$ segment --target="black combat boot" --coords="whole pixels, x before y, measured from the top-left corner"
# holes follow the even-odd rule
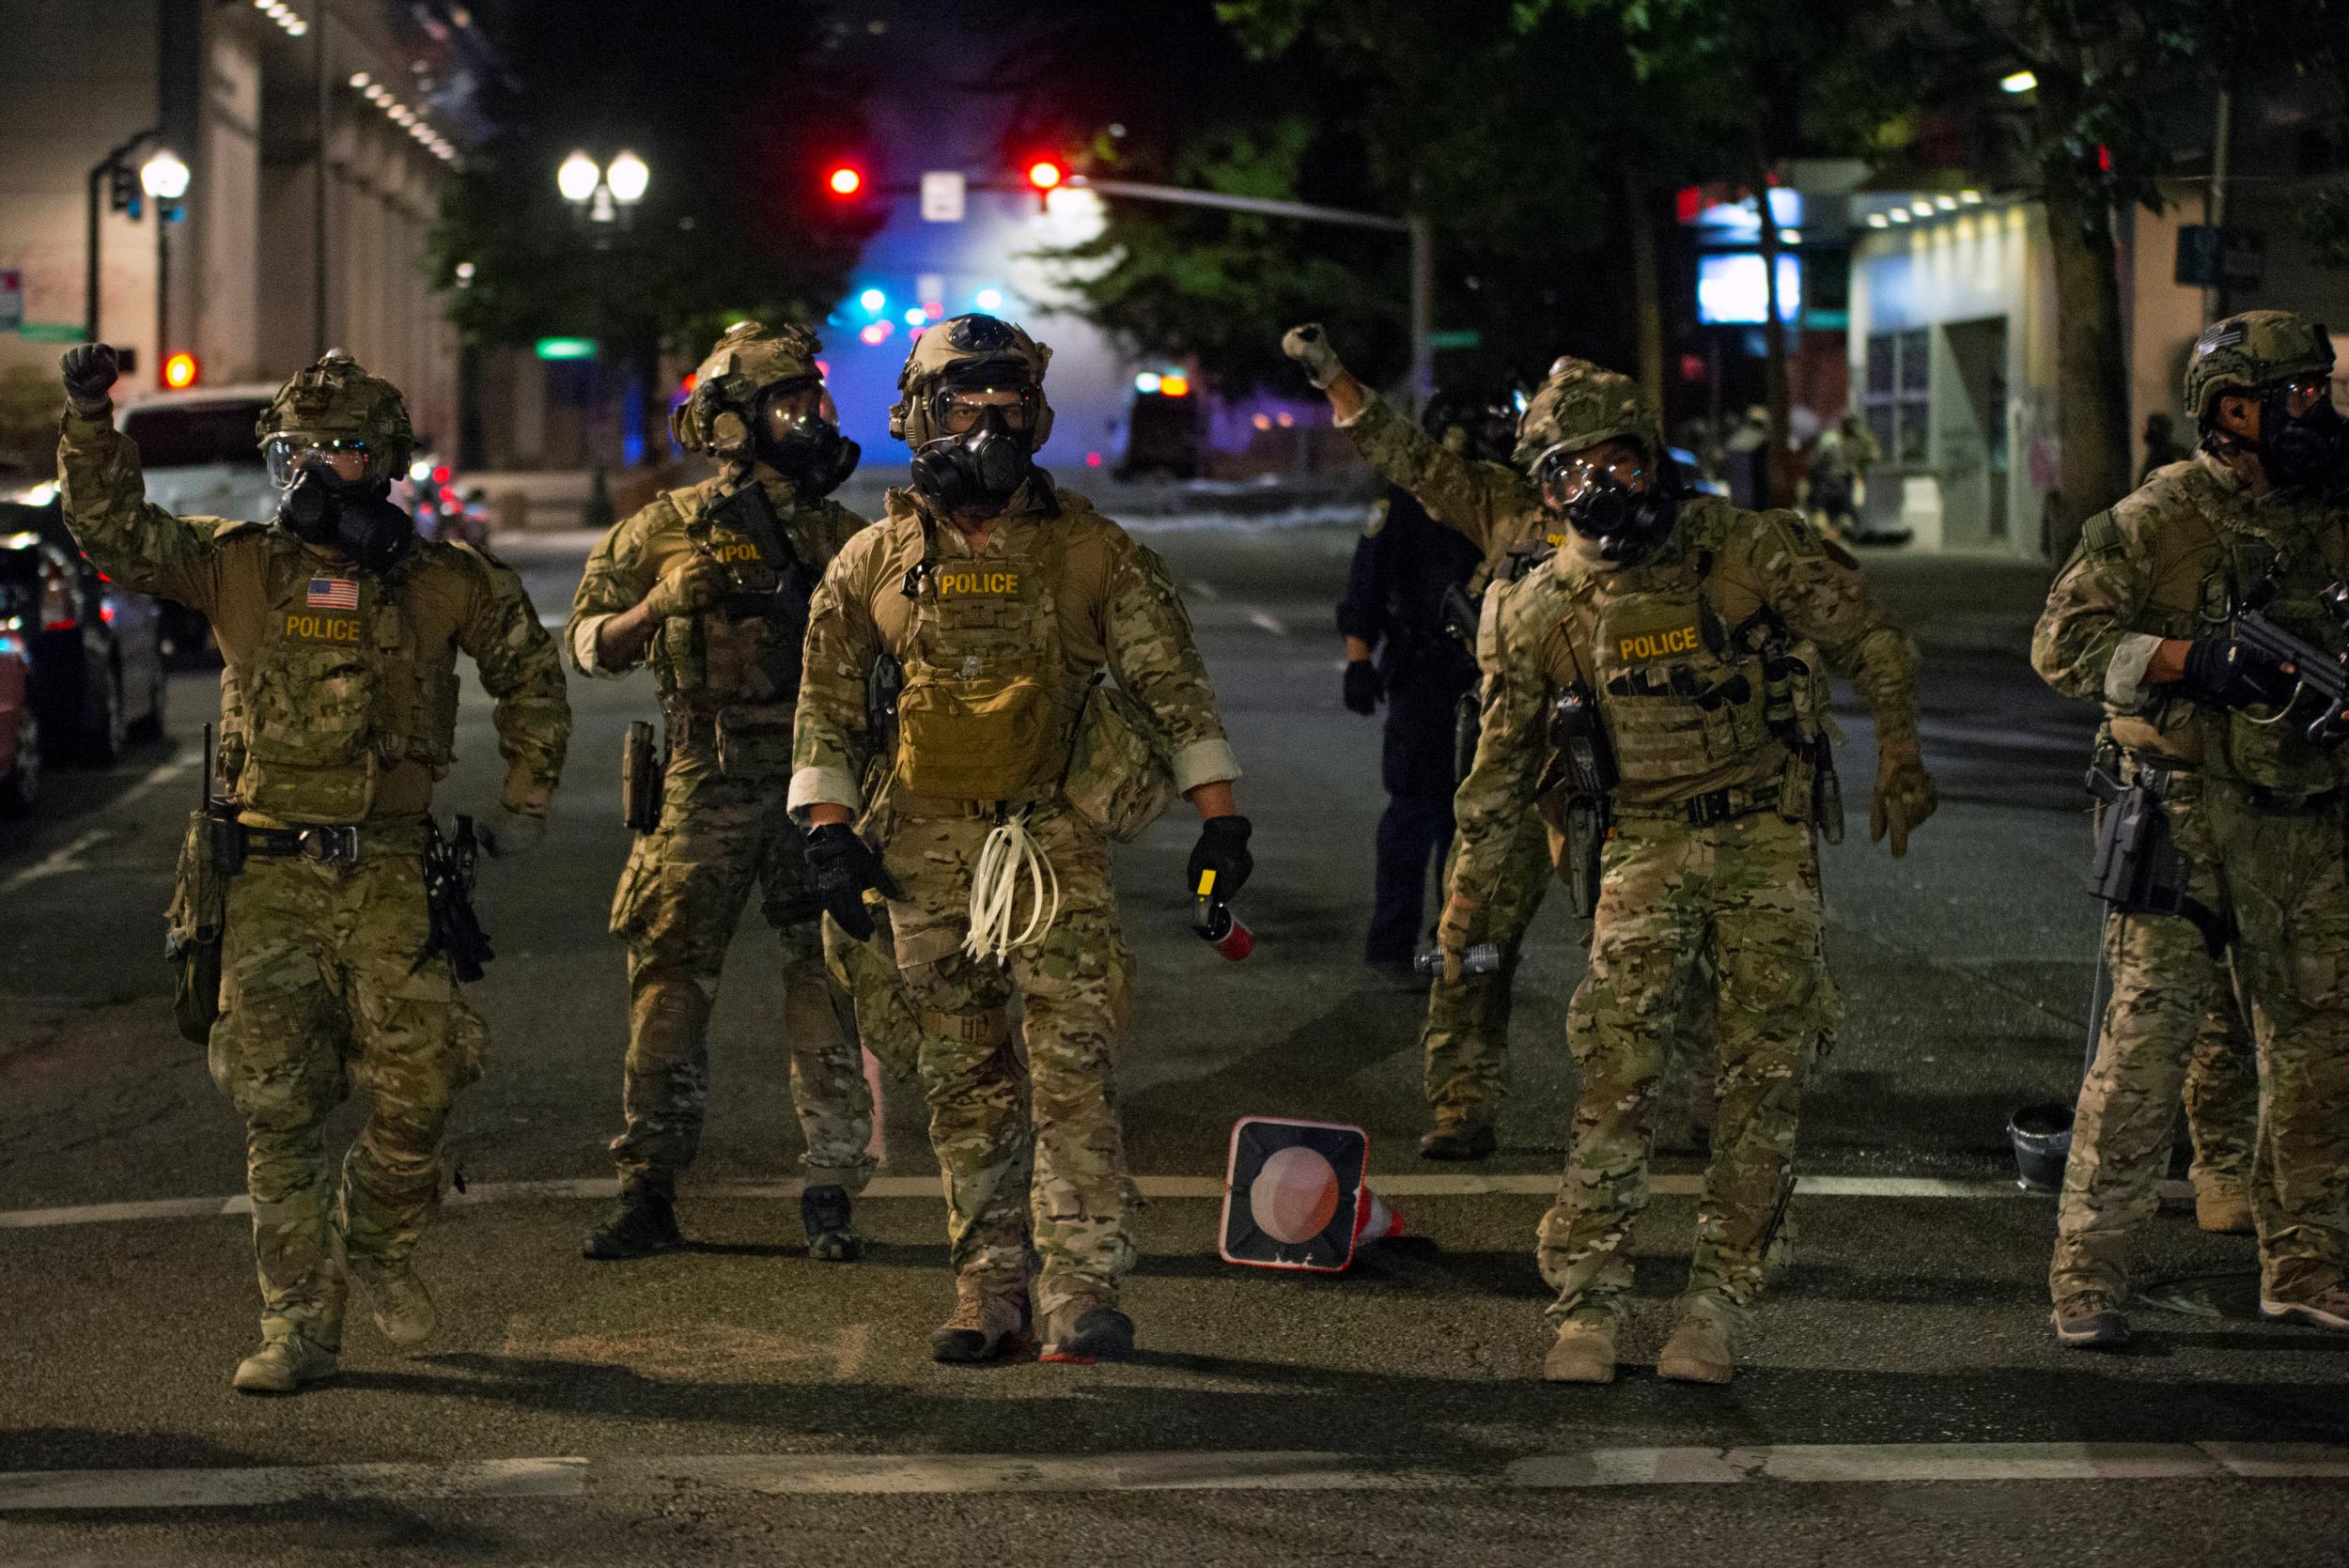
[[[843,1187],[828,1185],[804,1188],[801,1197],[801,1214],[811,1258],[819,1261],[857,1261],[863,1253],[863,1241],[851,1227],[851,1200]]]
[[[624,1182],[617,1205],[610,1218],[585,1236],[582,1249],[583,1257],[599,1260],[621,1260],[637,1258],[680,1248],[684,1241],[676,1219],[671,1194],[644,1183]]]

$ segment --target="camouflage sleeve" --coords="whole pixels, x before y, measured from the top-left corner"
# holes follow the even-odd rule
[[[1479,627],[1478,660],[1482,680],[1481,731],[1473,763],[1455,795],[1456,854],[1448,887],[1476,891],[1499,885],[1526,812],[1531,807],[1548,743],[1545,723],[1552,693],[1540,645],[1545,634],[1555,629],[1556,615],[1542,613],[1551,596],[1525,590],[1536,579],[1490,597]]]
[[[2035,670],[2049,686],[2068,695],[2101,700],[2123,714],[2143,711],[2153,699],[2142,681],[2148,662],[2162,640],[2156,635],[2128,630],[2149,592],[2151,572],[2140,552],[2134,551],[2112,511],[2091,518],[2083,528],[2081,541],[2053,584],[2032,638],[2031,658]]]
[[[1112,567],[1104,616],[1104,646],[1119,684],[1152,712],[1168,738],[1176,792],[1186,794],[1203,784],[1240,778],[1240,770],[1229,744],[1190,621],[1163,560],[1151,549],[1128,538],[1121,557]]]
[[[135,444],[105,417],[86,417],[69,409],[63,416],[58,450],[59,482],[64,516],[80,545],[102,572],[138,592],[167,597],[210,614],[217,604],[221,580],[221,553],[210,530],[196,527],[146,502],[141,463]]]
[[[563,645],[574,668],[590,676],[615,677],[629,673],[601,663],[598,645],[598,632],[608,618],[636,606],[655,585],[646,546],[661,514],[675,515],[664,497],[613,525],[588,557],[564,633]]]
[[[1817,644],[1835,671],[1846,676],[1869,706],[1875,721],[1879,750],[1915,750],[1919,742],[1919,654],[1913,640],[1894,623],[1870,591],[1855,558],[1792,511],[1775,511],[1752,516],[1752,556],[1768,603],[1797,638]]]
[[[1507,466],[1467,459],[1434,440],[1376,393],[1366,389],[1362,410],[1342,425],[1361,455],[1386,480],[1410,492],[1437,521],[1464,536],[1489,556],[1510,518],[1522,517],[1539,505],[1538,496],[1527,481]]]
[[[803,670],[794,728],[793,769],[786,804],[796,819],[805,822],[809,806],[824,802],[861,812],[860,766],[865,751],[865,704],[868,675],[881,650],[879,633],[872,618],[863,575],[873,551],[850,547],[835,557],[813,597],[803,652]]]
[[[459,646],[475,660],[483,686],[494,701],[493,720],[507,771],[500,801],[509,812],[542,816],[548,810],[563,767],[572,722],[560,655],[515,571],[470,550],[465,553],[477,567],[472,605],[459,631]]]

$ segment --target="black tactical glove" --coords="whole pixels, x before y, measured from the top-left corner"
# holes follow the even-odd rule
[[[813,828],[804,835],[805,854],[815,889],[826,910],[844,932],[858,941],[870,940],[877,927],[863,899],[866,890],[877,889],[888,899],[902,900],[906,895],[884,868],[880,857],[846,823],[831,823]]]
[[[1382,684],[1375,663],[1369,659],[1352,660],[1344,667],[1343,700],[1346,707],[1355,713],[1366,716],[1374,714],[1381,694]]]
[[[1226,901],[1243,888],[1253,867],[1248,846],[1252,825],[1247,817],[1235,815],[1206,818],[1202,824],[1200,836],[1188,860],[1186,891],[1189,897],[1199,897],[1202,874],[1211,869],[1215,874],[1211,892]]]
[[[2192,700],[2231,710],[2258,706],[2279,706],[2291,701],[2298,682],[2282,668],[2234,637],[2195,638],[2186,656],[2180,690]]]
[[[60,365],[67,401],[73,411],[90,418],[105,413],[110,402],[110,390],[118,376],[118,358],[116,350],[104,343],[85,343],[70,349],[61,356]]]

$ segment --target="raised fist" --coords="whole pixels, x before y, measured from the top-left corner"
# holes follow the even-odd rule
[[[1299,364],[1315,388],[1325,390],[1346,372],[1324,329],[1316,322],[1291,328],[1282,338],[1282,351]]]
[[[114,348],[102,343],[86,343],[70,348],[61,356],[60,366],[68,404],[76,411],[87,415],[101,414],[109,407],[109,392],[118,375],[118,357]]]

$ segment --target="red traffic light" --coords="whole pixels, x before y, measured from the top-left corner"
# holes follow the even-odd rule
[[[184,352],[171,354],[165,361],[163,369],[163,377],[166,386],[175,390],[187,388],[196,383],[200,373],[198,362],[193,354]]]
[[[833,168],[827,177],[826,182],[830,191],[836,195],[844,197],[855,195],[861,189],[863,183],[863,177],[861,171],[851,165],[841,165]]]
[[[1049,191],[1060,185],[1065,178],[1065,171],[1059,163],[1050,159],[1037,159],[1027,168],[1027,178],[1032,186],[1040,191]]]

